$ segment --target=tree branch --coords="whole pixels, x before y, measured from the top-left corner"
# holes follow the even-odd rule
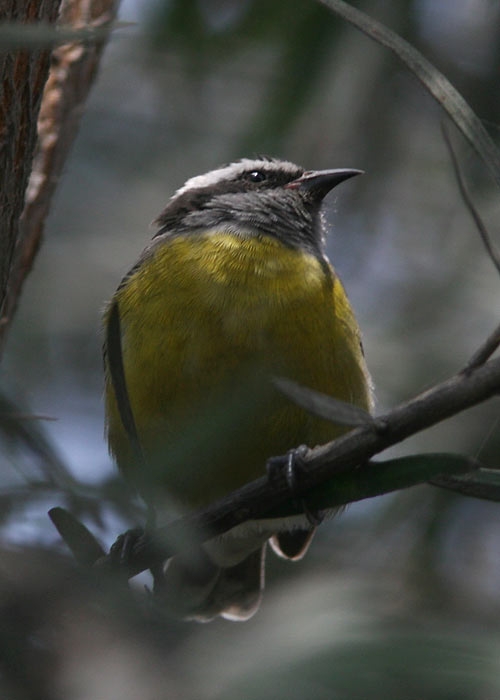
[[[84,106],[95,77],[103,49],[116,14],[118,0],[64,0],[61,11],[60,24],[76,29],[100,30],[91,41],[67,43],[56,48],[52,55],[52,67],[45,87],[38,123],[38,138],[37,151],[26,195],[26,201],[21,221],[21,226],[15,249],[0,326],[0,350],[5,342],[5,336],[13,317],[24,282],[32,266],[42,239],[46,217],[65,162],[77,132]]]
[[[332,508],[369,497],[426,481],[445,471],[449,474],[471,471],[479,466],[473,460],[449,455],[423,466],[410,457],[383,463],[366,463],[376,454],[414,434],[500,393],[500,357],[466,373],[462,372],[374,420],[373,424],[360,426],[333,442],[307,451],[300,464],[299,481],[300,492],[311,508]],[[131,551],[129,577],[149,568],[160,558],[166,559],[188,543],[201,542],[251,519],[281,517],[299,512],[299,508],[294,504],[284,473],[278,473],[272,482],[264,476],[202,510],[178,519],[155,532],[154,542],[148,537],[140,538]],[[114,565],[112,559],[106,557],[99,561],[98,567],[106,569]],[[325,491],[325,485],[331,481],[333,486]]]
[[[36,143],[36,123],[41,101],[43,89],[49,69],[50,53],[48,49],[6,51],[4,46],[0,45],[0,210],[0,334],[3,330],[2,311],[14,252],[19,233],[19,219],[24,205],[25,193]],[[0,0],[0,16],[5,19],[30,24],[55,22],[59,10],[60,0],[19,0],[11,2]]]
[[[464,373],[469,373],[486,362],[497,349],[500,345],[500,325],[498,325],[471,357],[462,371]]]

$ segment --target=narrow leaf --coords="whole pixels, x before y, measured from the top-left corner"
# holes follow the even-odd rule
[[[49,517],[77,561],[80,564],[87,567],[91,565],[106,554],[99,543],[90,531],[67,510],[60,507],[54,507],[49,512]]]
[[[422,54],[394,32],[372,18],[342,0],[319,0],[323,4],[355,26],[371,38],[388,48],[400,58],[446,112],[473,147],[488,167],[496,181],[500,186],[500,153],[481,122],[465,100],[441,72],[436,69]]]
[[[373,423],[373,418],[368,412],[361,408],[329,396],[299,384],[292,380],[282,377],[276,377],[273,381],[276,387],[285,395],[295,403],[313,414],[330,421],[342,425],[353,427],[365,425]]]
[[[463,495],[498,502],[500,502],[500,470],[494,469],[480,468],[477,472],[460,475],[454,474],[440,475],[432,478],[429,482],[433,485],[453,491]]]

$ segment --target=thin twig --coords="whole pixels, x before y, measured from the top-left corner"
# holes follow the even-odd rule
[[[442,121],[441,128],[444,139],[450,155],[458,187],[462,198],[473,219],[482,241],[491,260],[500,274],[500,251],[496,249],[489,233],[482,219],[473,202],[469,191],[463,177],[456,153],[453,147],[448,129],[446,124]]]
[[[497,250],[485,225],[473,202],[464,179],[453,144],[446,124],[442,121],[441,126],[443,135],[452,163],[454,172],[459,190],[462,198],[473,219],[482,241],[491,260],[500,274],[500,251]],[[485,363],[500,345],[500,324],[480,346],[469,360],[462,371],[467,374],[477,367]]]
[[[500,345],[500,324],[476,351],[469,360],[461,372],[469,373],[486,362],[497,349]]]

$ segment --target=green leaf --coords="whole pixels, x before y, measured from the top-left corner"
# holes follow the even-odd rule
[[[370,424],[374,422],[372,416],[365,410],[353,405],[303,386],[292,380],[282,377],[275,377],[272,382],[281,392],[295,403],[311,413],[325,419],[341,425],[353,427]]]
[[[67,545],[71,550],[75,558],[79,564],[85,567],[91,567],[99,558],[104,556],[105,552],[93,534],[67,510],[61,507],[54,507],[49,512],[49,516],[56,528],[63,538]]]
[[[475,472],[463,475],[445,474],[434,477],[430,480],[430,484],[449,490],[454,491],[463,495],[498,502],[500,502],[500,470],[494,469],[481,468]]]

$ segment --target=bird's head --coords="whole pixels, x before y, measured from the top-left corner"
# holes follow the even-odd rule
[[[157,235],[163,235],[225,229],[236,235],[269,235],[292,247],[304,248],[317,254],[323,251],[323,230],[319,216],[323,199],[336,185],[362,172],[355,169],[307,170],[290,162],[268,158],[243,159],[190,179],[174,194],[156,222],[160,228]]]

